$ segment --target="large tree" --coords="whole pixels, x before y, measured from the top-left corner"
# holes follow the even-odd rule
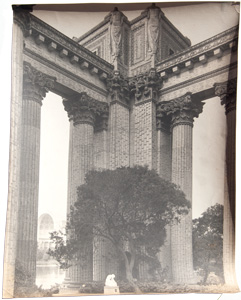
[[[200,217],[193,220],[193,245],[194,267],[203,271],[203,283],[206,283],[208,276],[210,272],[214,272],[222,278],[223,276],[223,259],[222,261],[223,253],[223,205],[217,203],[216,205],[209,207]]]
[[[150,261],[156,261],[156,255],[163,244],[165,239],[165,226],[175,219],[179,220],[180,217],[188,212],[190,207],[190,202],[186,200],[184,193],[174,184],[160,178],[156,172],[145,167],[138,166],[133,168],[127,167],[119,168],[115,170],[93,171],[89,172],[86,177],[85,183],[78,188],[78,199],[72,208],[68,219],[67,230],[67,242],[56,233],[52,233],[52,238],[55,242],[55,250],[50,253],[64,266],[67,266],[66,261],[72,259],[77,252],[80,256],[80,249],[90,244],[94,236],[99,236],[108,240],[112,243],[124,261],[126,274],[126,279],[132,284],[136,291],[138,291],[133,275],[133,270],[138,257],[143,257],[143,248],[144,250],[145,258]],[[127,242],[129,246],[129,254],[126,253],[124,245]]]

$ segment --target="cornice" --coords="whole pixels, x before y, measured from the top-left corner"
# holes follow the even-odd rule
[[[113,70],[113,66],[90,51],[82,46],[72,39],[71,39],[52,27],[36,17],[31,14],[31,23],[32,35],[40,34],[47,38],[51,41],[57,43],[57,48],[61,49],[65,49],[75,55],[79,56],[82,60],[86,61],[91,64],[103,71],[109,73]]]
[[[105,19],[97,25],[90,30],[88,31],[84,34],[78,38],[77,38],[74,40],[78,43],[82,41],[93,33],[98,30],[102,27],[109,23],[110,19],[110,17],[105,17]]]
[[[170,58],[168,58],[163,61],[156,66],[158,72],[160,72],[164,71],[173,67],[184,63],[189,60],[195,59],[195,58],[213,50],[214,50],[219,47],[222,46],[226,45],[235,40],[238,38],[238,26],[235,26],[213,37],[195,45],[185,50],[178,53]]]

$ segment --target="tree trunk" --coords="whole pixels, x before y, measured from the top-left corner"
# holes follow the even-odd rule
[[[120,247],[118,247],[124,258],[125,264],[126,274],[126,278],[127,280],[131,285],[134,289],[134,292],[137,294],[142,294],[142,292],[138,286],[135,282],[134,278],[133,277],[132,272],[134,265],[134,261],[135,257],[131,252],[131,256],[130,263],[127,256],[124,250]]]

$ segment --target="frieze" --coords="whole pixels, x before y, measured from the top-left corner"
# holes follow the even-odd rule
[[[197,118],[201,112],[202,112],[204,103],[202,102],[194,102],[192,98],[192,94],[190,93],[186,93],[185,95],[170,101],[160,103],[157,108],[157,118],[170,118],[172,129],[174,126],[181,125],[188,125],[193,126],[193,122],[195,117]]]
[[[23,97],[29,99],[36,101],[41,104],[43,99],[44,98],[45,98],[47,92],[54,89],[54,85],[56,80],[56,78],[45,74],[39,71],[26,62],[24,62],[23,67]]]
[[[94,126],[94,125],[96,118],[101,118],[102,114],[104,116],[108,115],[109,111],[109,107],[107,103],[104,103],[96,100],[92,98],[84,92],[81,93],[73,96],[68,99],[63,99],[63,103],[64,107],[68,114],[69,119],[73,121],[75,126],[79,124],[89,124]]]
[[[209,39],[194,46],[175,55],[174,57],[166,59],[163,63],[158,64],[157,69],[158,72],[176,65],[180,63],[200,55],[217,47],[232,41],[237,38],[238,31],[238,27],[236,26],[232,28]]]
[[[150,71],[145,73],[146,74],[141,74],[130,79],[129,82],[130,89],[130,93],[134,95],[135,99],[135,105],[140,104],[147,101],[148,100],[156,101],[158,96],[159,89],[161,88],[162,82],[161,78],[159,76],[154,68],[151,68]]]
[[[109,63],[97,56],[87,49],[80,45],[76,42],[63,34],[57,30],[32,15],[31,16],[31,24],[32,30],[34,30],[46,36],[52,40],[57,43],[62,47],[70,51],[93,64],[97,67],[104,71],[108,73],[113,69],[113,66],[109,64]]]
[[[129,99],[129,87],[128,80],[121,76],[120,72],[118,71],[114,71],[107,79],[107,89],[111,98],[111,102],[120,102],[123,104],[128,105]]]
[[[237,80],[236,78],[225,82],[219,83],[214,84],[215,95],[219,97],[220,97],[221,103],[221,104],[225,106],[225,110],[227,115],[231,110],[236,110],[236,94]]]

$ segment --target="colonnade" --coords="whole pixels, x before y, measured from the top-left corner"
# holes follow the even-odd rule
[[[149,73],[133,79],[127,82],[117,71],[109,79],[107,86],[108,97],[106,102],[97,101],[84,92],[75,95],[63,101],[64,107],[68,114],[70,123],[68,198],[68,213],[70,207],[77,199],[76,189],[84,180],[86,172],[96,167],[100,169],[107,168],[114,169],[120,166],[129,166],[132,158],[134,164],[145,165],[155,169],[162,176],[181,187],[187,198],[192,204],[192,131],[194,118],[202,112],[203,105],[201,101],[194,101],[191,92],[167,102],[160,102],[159,92],[161,83],[159,76],[153,67]],[[18,128],[18,132],[11,131],[12,140],[11,153],[15,155],[12,161],[14,172],[12,182],[19,181],[11,189],[12,195],[8,210],[9,224],[9,231],[14,233],[8,237],[8,244],[15,249],[15,261],[6,260],[5,266],[14,278],[19,268],[23,268],[24,272],[28,277],[28,285],[35,284],[36,264],[38,205],[40,138],[41,105],[46,93],[53,89],[57,79],[40,72],[24,61],[20,50],[20,54],[16,54],[15,60],[18,64],[19,79],[13,83],[17,93],[12,96],[19,110],[12,115],[12,128]],[[234,79],[227,82],[214,84],[214,93],[221,98],[221,104],[225,105],[227,118],[228,135],[227,142],[227,197],[224,206],[224,274],[229,274],[224,278],[229,282],[234,282],[232,277],[234,262],[235,178],[235,157],[236,87]],[[191,210],[189,214],[181,219],[180,223],[170,225],[170,242],[166,246],[171,255],[168,259],[170,263],[173,281],[177,283],[192,283],[196,280],[193,275],[192,248],[192,217]],[[93,256],[93,252],[87,254],[87,263],[83,270],[79,264],[69,270],[70,283],[76,284],[80,282],[93,280],[94,274],[100,274],[96,278],[100,279],[106,272],[100,269],[105,267],[100,261],[105,248],[103,243],[98,259]],[[23,29],[17,26],[16,34],[20,44],[23,45]],[[134,114],[129,113],[131,104]],[[10,206],[16,205],[15,210]],[[13,241],[17,235],[17,242]],[[132,148],[132,157],[129,152]]]

